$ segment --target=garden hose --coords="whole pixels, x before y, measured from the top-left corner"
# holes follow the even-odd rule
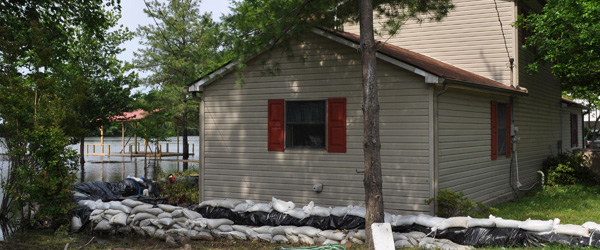
[[[326,244],[328,245],[319,246],[299,247],[294,247],[280,246],[282,247],[275,249],[278,250],[346,250],[345,247],[344,247],[340,245],[336,245]]]

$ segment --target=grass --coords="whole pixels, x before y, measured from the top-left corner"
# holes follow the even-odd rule
[[[507,219],[524,220],[529,218],[533,219],[546,220],[557,218],[561,219],[561,224],[576,224],[580,225],[588,221],[600,222],[600,186],[576,185],[570,186],[548,186],[543,189],[539,189],[515,200],[500,204],[492,209],[495,216]]]

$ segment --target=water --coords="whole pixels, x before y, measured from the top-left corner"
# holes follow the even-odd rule
[[[156,173],[175,173],[183,170],[182,156],[171,156],[158,158],[150,157],[142,157],[118,156],[114,154],[121,154],[122,146],[122,139],[119,137],[104,137],[105,151],[108,154],[108,145],[110,145],[110,156],[106,155],[102,156],[98,155],[85,155],[85,172],[84,179],[86,182],[95,181],[116,182],[124,179],[129,176],[134,177],[142,177],[154,179]],[[188,139],[190,154],[189,160],[198,160],[199,156],[199,136],[190,136]],[[161,141],[162,148],[162,152],[166,152],[166,144],[169,143],[169,152],[177,152],[177,137],[170,137],[165,141]],[[3,179],[7,172],[8,164],[2,154],[6,152],[4,148],[0,146],[0,179]],[[86,137],[85,144],[90,146],[89,152],[92,152],[92,144],[100,144],[100,137]],[[0,241],[4,240],[5,235],[13,231],[12,228],[4,226],[0,222]],[[199,166],[198,162],[188,162],[188,170],[198,170]],[[143,151],[143,139],[138,138],[138,143],[141,143],[140,150]],[[69,146],[73,149],[79,151],[79,144]],[[2,197],[4,190],[0,185],[0,197]],[[179,149],[182,150],[182,139],[180,136],[180,144]],[[100,153],[100,148],[96,145],[96,153]],[[78,170],[77,175],[79,181],[80,174]],[[128,145],[125,153],[129,153]],[[155,145],[151,145],[153,152]],[[132,139],[129,143],[134,143]]]

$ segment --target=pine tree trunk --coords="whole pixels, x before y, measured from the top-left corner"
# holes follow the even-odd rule
[[[363,104],[364,130],[364,161],[365,165],[364,180],[366,211],[366,231],[369,249],[374,249],[374,243],[372,237],[371,224],[377,222],[383,222],[384,217],[382,187],[382,178],[380,152],[381,145],[379,135],[379,109],[378,90],[376,78],[376,46],[374,38],[373,25],[373,4],[372,0],[361,0],[360,5],[360,34],[362,62]]]
[[[85,153],[85,137],[83,136],[81,137],[80,138],[79,157],[80,167],[81,171],[80,172],[80,182],[84,182],[85,180],[85,170],[84,166],[85,164],[85,159],[84,155]]]

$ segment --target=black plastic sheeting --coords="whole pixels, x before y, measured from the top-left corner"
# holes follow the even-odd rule
[[[200,213],[206,218],[226,218],[232,220],[237,225],[260,226],[278,226],[282,225],[297,226],[310,226],[324,230],[333,230],[337,229],[341,230],[364,229],[365,227],[365,222],[364,218],[348,215],[343,217],[333,216],[326,217],[314,216],[310,216],[303,219],[299,219],[276,211],[268,212],[251,212],[239,213],[233,212],[229,209],[225,208],[207,206],[200,208],[196,205],[193,205],[188,208]]]
[[[451,228],[435,232],[431,232],[430,228],[423,226],[414,224],[409,226],[402,226],[392,227],[392,232],[397,232],[404,233],[416,231],[422,232],[433,238],[447,239],[458,244],[479,247],[488,247],[492,246],[505,247],[538,247],[548,243],[557,244],[565,244],[571,246],[591,246],[596,247],[600,246],[600,232],[593,232],[590,237],[577,237],[552,233],[546,234],[539,234],[527,231],[517,228],[486,228],[482,227],[466,228]],[[188,207],[190,209],[200,213],[203,217],[212,219],[223,218],[232,220],[236,225],[259,226],[309,226],[324,230],[343,230],[364,229],[365,225],[365,219],[357,216],[348,216],[340,217],[332,215],[328,217],[312,216],[303,219],[299,219],[276,211],[268,212],[253,212],[237,213],[225,208],[206,206],[201,208],[197,205],[193,205]]]
[[[90,220],[89,221],[90,214],[91,214],[93,210],[86,206],[78,206],[74,211],[75,216],[77,216],[81,219],[82,225],[80,229],[80,230],[86,227],[88,224]]]
[[[141,196],[143,190],[148,189],[151,197],[155,197],[159,195],[160,191],[157,186],[151,181],[147,180],[142,183],[140,183],[130,178],[117,182],[102,182],[100,181],[79,183],[75,185],[74,190],[89,196],[87,197],[78,197],[77,200],[96,200],[100,199],[104,201],[109,201],[131,196]]]

